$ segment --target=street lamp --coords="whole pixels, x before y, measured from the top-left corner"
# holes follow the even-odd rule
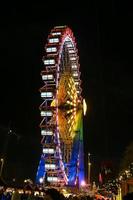
[[[1,163],[0,172],[0,177],[2,177],[3,166],[4,164],[4,159],[2,158],[0,159]]]
[[[20,139],[21,136],[17,134],[13,131],[12,130],[10,127],[10,125],[8,128],[4,128],[5,132],[6,130],[7,132],[5,140],[3,147],[3,151],[2,156],[4,158],[0,158],[0,177],[2,177],[3,168],[6,158],[7,151],[10,138],[10,136],[14,135],[18,138],[16,139]]]
[[[90,178],[91,168],[90,155],[92,154],[88,153],[88,184],[90,184]]]

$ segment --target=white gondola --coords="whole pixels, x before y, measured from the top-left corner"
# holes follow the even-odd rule
[[[47,53],[56,52],[57,52],[57,48],[55,47],[47,47],[46,50]]]
[[[79,82],[75,82],[75,85],[79,85]]]
[[[42,129],[41,131],[41,135],[44,136],[48,135],[49,136],[53,135],[53,131],[52,130],[48,130]]]
[[[49,41],[49,43],[58,43],[59,42],[59,38],[50,38]]]
[[[73,69],[77,69],[77,65],[72,65],[71,68]]]
[[[70,48],[68,47],[73,47],[73,45],[70,41],[70,43],[67,43],[67,47]]]
[[[73,75],[73,77],[78,77],[79,76],[78,72],[74,72]]]
[[[46,154],[54,154],[55,152],[54,148],[43,148],[43,153]]]
[[[42,75],[42,80],[47,81],[55,79],[54,78],[53,74],[49,74],[47,75]]]
[[[51,92],[41,92],[41,97],[44,98],[48,98],[53,97],[53,93]]]
[[[45,164],[45,169],[53,169],[51,170],[56,169],[56,165],[54,164]]]
[[[69,50],[69,51],[70,55],[71,53],[75,53],[75,51],[76,50],[73,49]]]
[[[41,111],[41,116],[47,117],[51,117],[53,115],[52,111]]]
[[[77,58],[75,57],[70,57],[70,60],[73,61],[77,60]]]
[[[44,65],[51,65],[55,64],[55,60],[53,59],[45,59],[44,61]]]
[[[55,32],[51,33],[53,36],[57,35],[61,35],[61,32]]]
[[[47,179],[48,182],[58,182],[58,177],[54,177],[50,176],[52,177],[48,176]]]

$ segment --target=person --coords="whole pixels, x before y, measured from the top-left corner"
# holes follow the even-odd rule
[[[33,189],[31,192],[31,194],[29,194],[27,200],[35,200],[34,191]]]
[[[1,200],[6,200],[7,196],[6,188],[5,190],[4,188],[1,194]]]
[[[23,193],[21,195],[21,200],[27,200],[28,196],[28,195],[25,190],[26,189],[23,189]]]
[[[133,192],[131,193],[127,193],[123,198],[123,200],[133,200]]]
[[[12,195],[11,200],[21,200],[21,197],[19,193],[17,188],[15,188],[15,190]]]
[[[49,189],[46,191],[46,195],[44,199],[45,199],[52,200],[50,199],[55,200],[61,200],[65,199],[65,197],[61,195],[61,193],[55,189],[53,188],[54,189]]]

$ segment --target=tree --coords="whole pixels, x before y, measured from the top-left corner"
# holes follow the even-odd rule
[[[120,170],[122,173],[122,171],[127,169],[133,161],[133,142],[132,140],[126,148],[122,159],[122,160],[120,164]]]

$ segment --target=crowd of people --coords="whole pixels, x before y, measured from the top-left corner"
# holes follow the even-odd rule
[[[56,189],[52,187],[35,187],[27,185],[26,187],[16,188],[18,187],[10,187],[4,186],[0,187],[0,200],[119,200],[133,200],[133,193],[128,194],[124,196],[125,197],[119,199],[118,197],[111,192],[108,192],[108,196],[104,191],[104,193],[100,192],[97,191],[92,193],[92,191],[88,192],[82,191],[81,189],[79,190],[74,190],[74,188],[71,190],[66,189],[64,188]],[[66,191],[65,193],[63,192]]]
[[[68,196],[62,195],[64,194],[55,189],[49,189],[45,191],[39,193],[38,191],[37,193],[33,190],[27,192],[26,190],[21,190],[21,192],[20,193],[19,189],[15,188],[11,190],[10,191],[5,188],[2,188],[0,191],[0,200],[94,200],[94,198],[89,196],[90,195],[84,195],[78,194],[80,195],[75,195],[71,194]]]

